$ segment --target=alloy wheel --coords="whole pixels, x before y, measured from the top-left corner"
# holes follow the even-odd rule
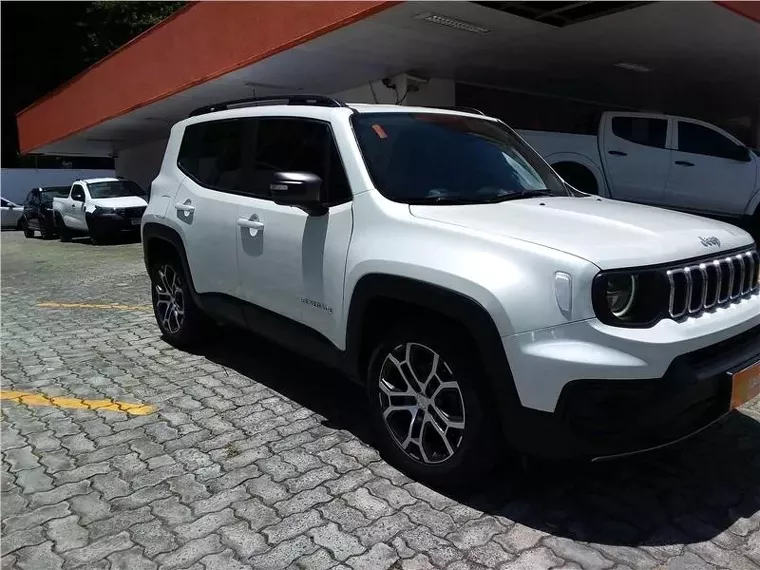
[[[397,445],[412,459],[427,464],[438,464],[447,461],[454,455],[461,444],[465,429],[465,408],[461,389],[449,366],[437,352],[422,344],[409,342],[395,347],[385,358],[380,368],[379,388],[380,408],[385,425]]]
[[[171,334],[176,334],[181,330],[185,316],[185,309],[181,278],[171,265],[164,265],[157,271],[157,279],[154,285],[156,296],[155,307],[159,322],[164,330]]]

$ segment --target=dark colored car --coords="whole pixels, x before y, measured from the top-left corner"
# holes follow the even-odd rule
[[[49,239],[57,236],[57,230],[53,214],[53,197],[63,197],[68,196],[70,186],[52,186],[50,187],[40,187],[32,189],[27,196],[24,202],[24,211],[21,220],[21,226],[27,238],[34,237],[34,232],[40,232],[42,239]]]

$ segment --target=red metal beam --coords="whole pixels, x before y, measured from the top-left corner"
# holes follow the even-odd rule
[[[24,110],[17,114],[20,150],[25,153],[70,136],[98,124],[256,62],[391,7],[400,2],[376,0],[331,2],[313,1],[287,2],[268,1],[254,2],[194,2],[144,33]]]

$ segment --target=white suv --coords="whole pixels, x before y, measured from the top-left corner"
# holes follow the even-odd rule
[[[468,479],[491,464],[503,439],[516,450],[547,457],[610,458],[675,442],[707,426],[760,392],[760,260],[749,234],[730,225],[698,217],[586,195],[566,185],[538,154],[501,121],[471,112],[416,107],[346,104],[323,96],[233,101],[200,110],[174,126],[142,223],[143,244],[157,321],[166,340],[181,347],[198,340],[216,322],[235,323],[341,370],[366,386],[371,414],[387,457],[413,476],[444,484]]]

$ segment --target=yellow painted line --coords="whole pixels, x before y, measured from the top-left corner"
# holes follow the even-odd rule
[[[130,305],[120,304],[105,304],[83,303],[69,303],[47,302],[37,303],[37,307],[44,308],[77,309],[75,308],[90,309],[103,309],[120,310],[143,311],[149,311],[153,309],[149,306]]]
[[[40,394],[8,390],[0,390],[0,400],[7,400],[34,406],[51,406],[70,409],[104,410],[127,413],[133,415],[146,415],[157,411],[154,405],[123,402],[108,399],[94,400],[55,396],[51,397]]]

